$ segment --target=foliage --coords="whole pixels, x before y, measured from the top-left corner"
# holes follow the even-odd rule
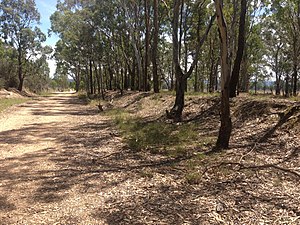
[[[24,80],[27,79],[27,88],[37,92],[41,91],[48,82],[49,72],[48,66],[46,60],[46,55],[50,54],[52,50],[49,46],[43,46],[42,44],[46,39],[46,37],[36,25],[39,23],[40,15],[36,8],[35,1],[31,0],[27,1],[23,0],[19,0],[15,1],[11,0],[2,0],[0,6],[1,42],[0,52],[2,75],[5,81],[4,87],[17,87],[21,91],[23,88]],[[3,39],[5,42],[1,43]]]

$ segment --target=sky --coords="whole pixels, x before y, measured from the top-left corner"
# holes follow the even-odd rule
[[[47,40],[44,44],[49,45],[54,48],[58,38],[55,34],[52,34],[49,38],[48,35],[48,29],[50,29],[51,25],[50,20],[50,16],[55,12],[56,8],[56,0],[35,0],[36,5],[41,16],[41,21],[40,19],[41,24],[40,27],[44,34],[45,33],[47,36]],[[50,76],[52,77],[55,72],[56,67],[55,60],[48,60],[49,65],[50,69]]]

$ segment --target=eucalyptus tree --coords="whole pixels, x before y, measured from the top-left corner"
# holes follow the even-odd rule
[[[229,48],[228,39],[227,26],[223,11],[223,4],[222,0],[215,0],[215,5],[217,17],[217,22],[219,30],[220,35],[221,61],[221,99],[220,116],[221,124],[217,141],[216,146],[216,150],[228,148],[232,129],[232,123],[230,115],[229,92],[230,73],[229,54]]]
[[[24,66],[33,58],[37,56],[40,52],[42,48],[41,43],[45,41],[46,37],[37,26],[40,19],[40,15],[36,7],[34,0],[3,0],[0,4],[1,17],[0,19],[1,25],[2,37],[8,42],[15,48],[17,53],[18,69],[18,80],[19,78],[18,90],[22,91],[25,75],[24,71]]]
[[[266,48],[266,52],[265,57],[267,61],[268,65],[274,73],[276,81],[275,82],[275,89],[276,95],[279,95],[281,91],[281,85],[283,74],[283,62],[285,57],[285,50],[287,47],[287,43],[285,39],[286,37],[286,32],[276,18],[274,14],[272,14],[267,17],[264,22],[263,34],[264,44]]]
[[[71,1],[66,1],[57,3],[57,11],[52,14],[50,18],[51,22],[51,31],[57,34],[60,38],[56,45],[55,53],[54,55],[57,61],[58,67],[60,73],[64,72],[69,75],[72,76],[76,84],[75,86],[77,92],[79,89],[80,81],[85,80],[86,87],[88,92],[90,91],[89,86],[89,76],[87,67],[89,63],[89,52],[91,48],[93,43],[90,42],[88,38],[86,38],[89,34],[88,26],[84,19],[86,15],[80,10],[74,10],[79,8],[79,5],[75,4]]]
[[[271,2],[271,11],[279,25],[284,31],[284,37],[283,35],[284,42],[288,44],[289,50],[288,52],[291,52],[290,56],[291,66],[292,64],[293,95],[297,95],[298,74],[300,59],[300,0],[287,0],[283,1],[275,0]]]
[[[232,71],[229,85],[230,93],[230,97],[235,97],[237,93],[236,92],[239,79],[240,69],[244,52],[245,44],[245,32],[246,28],[245,26],[246,20],[247,4],[247,0],[241,0],[241,2],[239,24],[238,38],[236,56],[234,62]]]
[[[0,88],[2,88],[17,87],[18,83],[17,74],[17,69],[16,71],[17,66],[17,62],[16,57],[17,53],[14,47],[8,44],[1,41],[0,42]]]
[[[50,70],[47,60],[47,56],[45,55],[41,55],[40,57],[34,60],[33,60],[26,64],[25,70],[27,74],[27,78],[24,82],[27,88],[36,93],[40,93],[44,91],[48,90],[50,82],[50,76],[49,78]]]
[[[157,93],[159,92],[159,79],[158,75],[157,58],[158,45],[159,37],[159,29],[158,10],[158,0],[153,0],[153,9],[154,13],[153,22],[154,26],[153,37],[152,56],[153,72],[153,80],[154,92]]]
[[[215,15],[211,16],[209,20],[207,15],[205,18],[207,22],[203,33],[201,37],[200,34],[201,24],[202,15],[198,11],[201,10],[201,13],[206,14],[207,6],[207,1],[201,1],[193,6],[197,9],[196,14],[190,16],[196,16],[197,20],[197,39],[192,41],[197,43],[193,46],[196,46],[194,51],[193,49],[189,54],[185,54],[184,65],[185,63],[185,69],[182,68],[181,55],[182,42],[181,41],[181,30],[179,21],[182,16],[180,18],[180,8],[185,7],[180,0],[174,0],[173,14],[172,27],[173,55],[173,62],[175,71],[176,83],[176,96],[174,105],[170,111],[171,112],[167,111],[167,117],[176,121],[182,121],[182,114],[184,106],[184,93],[186,89],[187,83],[187,79],[191,76],[193,71],[197,64],[201,48],[205,41],[212,26],[215,19]],[[187,58],[191,56],[193,59],[189,69],[187,67]],[[185,35],[188,35],[186,31]]]

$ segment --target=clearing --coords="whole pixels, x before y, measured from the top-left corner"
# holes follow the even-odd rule
[[[121,96],[113,92],[110,97],[113,101],[103,102],[104,112],[99,112],[95,106],[86,104],[75,95],[66,92],[45,97],[37,97],[33,100],[11,108],[0,115],[0,224],[300,224],[300,154],[300,104],[296,101],[270,98],[238,97],[231,102],[234,128],[230,149],[218,154],[205,154],[212,148],[218,129],[218,98],[214,96],[187,96],[186,108],[183,122],[174,124],[164,118],[164,111],[172,106],[173,97],[168,94],[129,93]]]

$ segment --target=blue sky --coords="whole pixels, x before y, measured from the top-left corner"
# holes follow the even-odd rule
[[[36,0],[36,5],[41,16],[41,21],[40,19],[41,24],[40,27],[43,32],[48,36],[48,29],[50,29],[51,25],[50,20],[50,16],[55,12],[56,8],[56,0]],[[57,43],[58,37],[55,35],[53,34],[49,37],[47,37],[47,40],[45,44],[48,45],[52,46],[54,49],[55,45],[56,41]],[[48,60],[49,65],[50,69],[50,75],[52,76],[54,74],[56,66],[54,60]]]

